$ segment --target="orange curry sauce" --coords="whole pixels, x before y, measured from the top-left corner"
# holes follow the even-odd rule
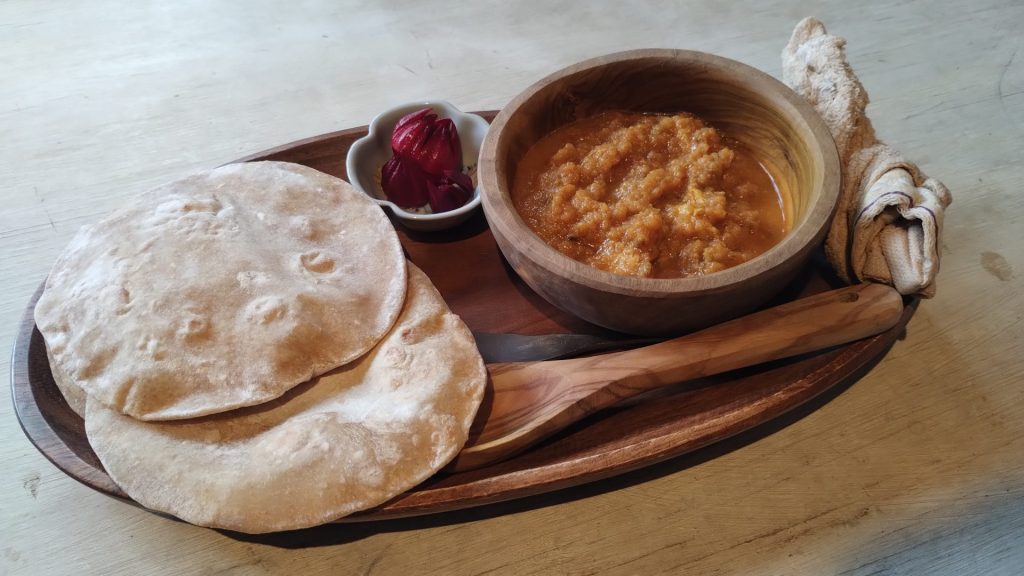
[[[550,245],[574,259],[613,273],[641,277],[666,278],[708,274],[742,263],[778,244],[787,231],[781,196],[770,175],[747,151],[724,139],[723,135],[692,114],[660,115],[608,112],[563,126],[531,147],[517,168],[513,189],[514,206],[532,230]]]

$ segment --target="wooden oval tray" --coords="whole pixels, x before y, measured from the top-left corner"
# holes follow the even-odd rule
[[[514,459],[482,469],[454,474],[440,473],[418,487],[377,508],[345,518],[341,522],[395,518],[437,513],[526,497],[607,478],[688,453],[776,419],[826,391],[852,381],[891,347],[916,309],[917,299],[910,299],[900,322],[893,329],[872,338],[824,351],[696,382],[687,382],[640,397],[585,420]],[[556,309],[531,291],[503,261],[481,213],[459,227],[443,233],[417,233],[397,227],[409,259],[427,273],[453,310],[474,330],[528,334],[575,332],[600,334],[604,331]],[[42,336],[35,327],[32,313],[42,286],[26,307],[17,337],[12,364],[12,390],[16,412],[25,433],[42,454],[71,477],[103,493],[130,501],[106,474],[85,438],[83,422],[68,406],[52,380]],[[345,156],[352,143],[368,131],[365,126],[303,140],[241,159],[291,161],[345,178]],[[836,287],[818,266],[811,265],[773,304]],[[490,120],[495,112],[480,113]]]

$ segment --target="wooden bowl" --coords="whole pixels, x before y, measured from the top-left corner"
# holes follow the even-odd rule
[[[557,72],[537,82],[511,101],[493,121],[481,151],[479,176],[485,214],[498,246],[512,267],[530,287],[554,305],[595,324],[626,333],[650,335],[672,334],[698,329],[750,311],[774,296],[795,276],[824,237],[837,203],[841,181],[838,155],[828,128],[808,103],[771,76],[738,62],[702,52],[658,49],[623,52],[588,60]],[[517,165],[530,146],[559,126],[609,110],[667,113],[683,111],[694,113],[749,149],[774,177],[784,197],[790,230],[781,242],[763,254],[743,264],[705,276],[665,279],[628,277],[606,272],[573,260],[548,245],[529,229],[512,204],[511,192]]]

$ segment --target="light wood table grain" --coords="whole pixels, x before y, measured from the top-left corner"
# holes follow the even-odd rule
[[[723,54],[780,75],[779,54],[797,20],[813,13],[848,41],[848,56],[874,100],[869,110],[879,135],[947,184],[956,199],[947,216],[938,296],[922,303],[903,340],[870,373],[823,407],[759,439],[591,486],[514,505],[437,518],[334,528],[273,540],[237,540],[220,533],[167,520],[97,494],[66,477],[39,455],[20,431],[9,400],[0,402],[0,574],[684,574],[1024,574],[1024,51],[1024,5],[1014,0],[862,3],[858,2],[664,3],[418,2],[95,2],[7,0],[0,7],[0,349],[9,352],[23,306],[73,232],[152,185],[291,140],[364,123],[388,104],[441,97],[469,110],[499,108],[526,85],[559,67],[595,55],[637,47],[693,48]],[[0,372],[9,373],[9,353],[3,353]]]

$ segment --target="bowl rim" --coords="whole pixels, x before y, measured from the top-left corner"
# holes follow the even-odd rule
[[[517,242],[517,247],[524,257],[548,271],[561,270],[561,276],[595,290],[633,296],[658,298],[670,294],[711,294],[755,277],[811,248],[829,226],[837,207],[842,181],[838,151],[827,125],[810,104],[777,79],[759,69],[732,59],[701,51],[677,49],[639,49],[613,53],[588,59],[553,72],[528,87],[507,104],[493,120],[481,148],[478,172],[483,208],[491,229],[504,235],[503,226],[516,226],[526,232]],[[765,252],[742,264],[709,275],[674,278],[652,278],[625,276],[602,270],[570,258],[549,245],[532,231],[511,204],[511,189],[497,179],[497,151],[507,136],[505,128],[511,118],[522,106],[555,81],[609,64],[665,58],[700,64],[718,69],[748,85],[771,91],[781,97],[814,136],[810,151],[820,154],[822,163],[821,195],[809,208],[801,223],[791,230],[783,240]]]
[[[486,125],[487,121],[478,115],[462,111],[447,100],[434,100],[412,101],[390,107],[376,115],[369,124],[367,134],[353,142],[346,156],[346,172],[352,185],[365,194],[379,206],[390,209],[396,218],[403,220],[421,223],[439,223],[444,221],[460,219],[464,215],[474,210],[482,203],[482,193],[479,177],[471,198],[467,203],[453,210],[437,213],[423,214],[407,211],[389,200],[380,198],[365,188],[359,178],[361,162],[361,155],[365,154],[364,149],[374,146],[383,135],[384,128],[380,125],[389,122],[394,116],[396,121],[404,115],[426,107],[433,108],[442,118],[464,118],[466,122],[482,122]],[[483,140],[477,147],[482,150]],[[490,130],[488,125],[485,132]]]

